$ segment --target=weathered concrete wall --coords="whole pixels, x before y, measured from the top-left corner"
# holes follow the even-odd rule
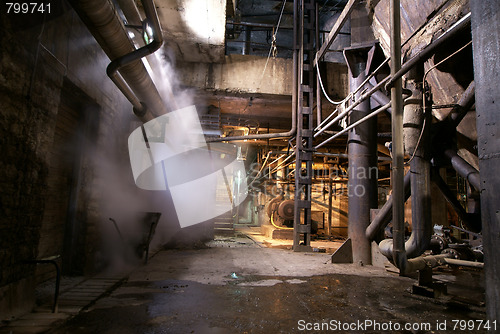
[[[185,0],[181,1],[173,0],[165,0],[157,3],[158,14],[161,22],[168,22],[162,28],[165,39],[165,44],[176,56],[176,58],[191,62],[206,62],[204,63],[216,62],[221,63],[224,59],[224,52],[226,13],[226,0],[211,0],[202,2],[195,0]]]
[[[292,89],[292,63],[291,59],[278,58],[270,58],[266,66],[266,57],[234,55],[227,55],[223,64],[197,63],[177,63],[178,74],[182,83],[186,86],[209,90],[242,93],[256,93],[282,95],[291,95]],[[264,67],[266,69],[263,75]]]
[[[96,146],[109,147],[126,144],[117,142],[115,138],[125,138],[121,121],[131,110],[106,76],[105,70],[108,60],[73,11],[59,2],[60,8],[53,8],[53,15],[34,17],[9,15],[2,12],[0,31],[0,99],[1,103],[0,126],[0,312],[1,321],[31,309],[34,299],[35,282],[54,275],[52,268],[23,263],[23,261],[61,254],[64,260],[64,240],[66,221],[47,210],[46,205],[51,195],[65,186],[52,184],[50,174],[57,174],[53,157],[56,128],[62,100],[69,83],[74,94],[82,94],[98,113],[98,124],[94,124],[97,133],[92,133],[92,138],[82,138],[86,143],[86,151],[78,154],[80,160],[80,184],[78,188],[77,217],[80,221],[79,247],[83,249],[76,272],[91,272],[95,267],[94,256],[99,240],[97,224],[101,214],[98,204],[99,192],[96,187],[97,183],[104,181],[97,178],[94,156],[90,154]],[[68,197],[53,200],[56,206],[65,207]],[[82,115],[87,112],[83,104],[80,111]]]
[[[266,68],[266,57],[244,55],[227,55],[223,64],[194,63],[178,63],[176,68],[179,79],[182,85],[198,89],[233,94],[251,94],[286,95],[291,96],[292,88],[292,59],[276,58],[270,58]],[[322,78],[326,92],[332,99],[341,100],[348,94],[348,88],[347,65],[337,63],[325,62],[321,69]],[[324,99],[323,112],[324,118],[336,108]]]

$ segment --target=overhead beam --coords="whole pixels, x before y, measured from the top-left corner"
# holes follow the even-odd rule
[[[321,59],[325,54],[335,39],[340,33],[341,28],[342,28],[355,6],[360,0],[349,0],[328,35],[325,41],[317,53],[315,58],[313,62],[313,66],[317,66],[317,61]]]

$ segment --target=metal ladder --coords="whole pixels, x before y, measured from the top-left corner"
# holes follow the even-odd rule
[[[293,250],[297,252],[304,251],[313,251],[310,245],[311,227],[311,198],[313,171],[312,167],[313,161],[313,115],[314,91],[313,87],[315,83],[313,62],[315,54],[315,47],[314,43],[315,35],[315,4],[314,0],[298,0],[298,23],[297,21],[298,32],[297,39],[298,43],[294,47],[298,54],[297,124],[296,145],[295,152],[296,156],[295,171],[295,194],[294,231]]]

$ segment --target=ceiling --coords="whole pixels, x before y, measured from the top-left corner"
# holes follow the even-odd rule
[[[179,62],[192,63],[224,63],[228,54],[240,54],[268,57],[271,44],[273,29],[280,22],[276,36],[277,48],[277,57],[290,59],[292,54],[293,1],[257,0],[155,0],[165,41],[164,49]],[[196,102],[207,107],[206,111],[219,112],[226,117],[228,123],[235,124],[249,125],[260,132],[273,132],[288,131],[291,126],[291,95],[259,94],[244,91],[197,90]],[[320,20],[323,31],[329,31],[335,20],[334,16],[340,12],[347,1],[343,0],[325,0],[320,2]],[[345,137],[331,143],[330,147],[345,148]],[[325,118],[334,108],[325,101],[323,113]],[[247,41],[247,48],[245,51],[245,41]],[[139,7],[140,1],[136,0]]]

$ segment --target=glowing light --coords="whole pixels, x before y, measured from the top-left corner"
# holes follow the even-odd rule
[[[198,38],[210,44],[220,44],[224,42],[225,26],[225,11],[226,1],[216,0],[208,0],[204,1],[194,0],[186,0],[184,3],[184,10],[181,14],[186,24],[194,34]]]

